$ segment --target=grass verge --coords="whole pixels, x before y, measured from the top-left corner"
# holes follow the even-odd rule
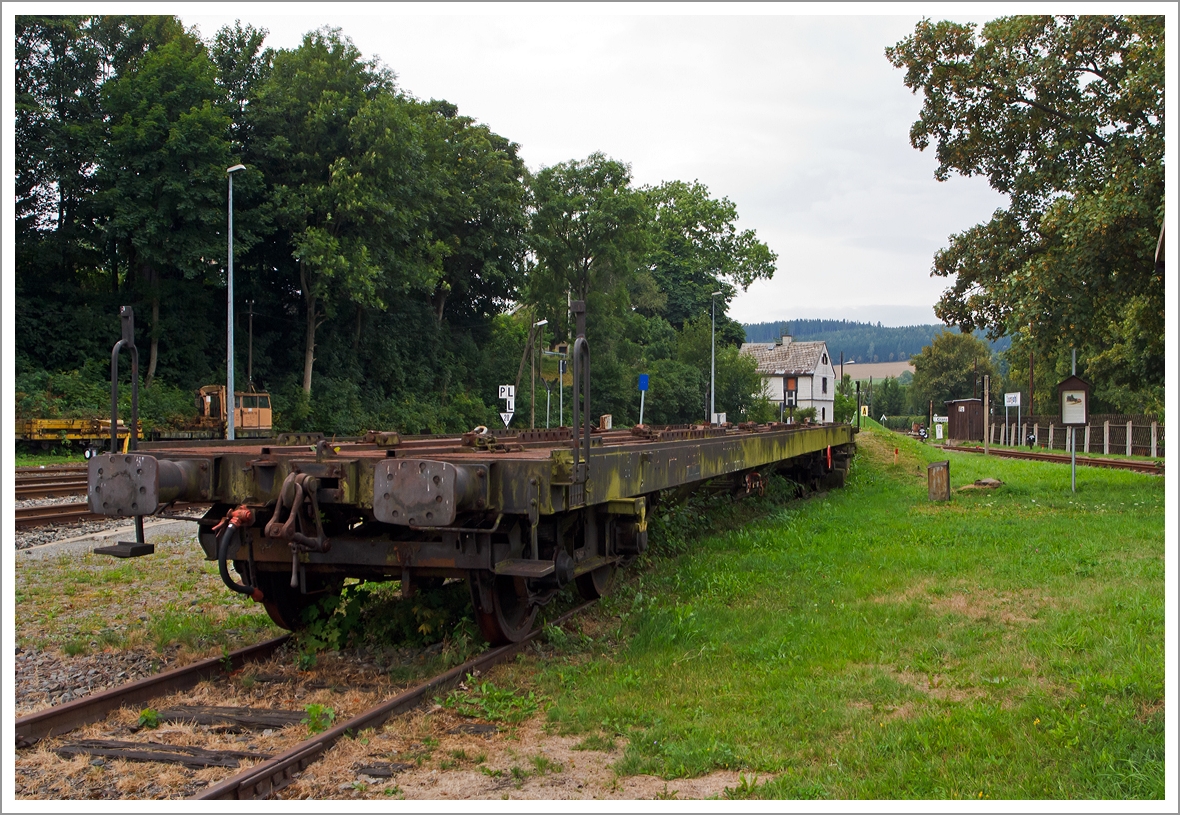
[[[15,572],[16,643],[24,647],[57,648],[70,657],[95,651],[145,648],[161,652],[174,647],[195,656],[236,648],[280,634],[261,606],[244,597],[227,591],[218,576],[216,563],[207,562],[194,540],[158,541],[156,554],[146,559],[117,559],[91,553],[68,554],[20,562]]]
[[[692,530],[724,529],[732,509],[721,503],[685,508],[681,522],[661,531],[675,555],[658,559],[609,598],[619,629],[600,638],[619,643],[543,669],[538,682],[552,726],[562,732],[628,743],[615,768],[620,775],[649,773],[668,778],[699,776],[720,769],[741,770],[748,779],[732,796],[775,798],[1161,798],[1164,793],[1164,481],[1130,472],[1091,469],[1078,473],[1079,493],[1070,493],[1068,466],[940,452],[898,435],[873,429],[862,432],[848,487],[823,499],[785,505],[749,525],[697,536]],[[948,503],[927,502],[925,464],[949,457],[953,486],[992,476],[1006,483],[997,491],[956,492]]]

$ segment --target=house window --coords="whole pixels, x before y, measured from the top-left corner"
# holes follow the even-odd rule
[[[822,355],[822,364],[827,365],[829,360],[828,359],[828,355],[827,357],[826,353]]]
[[[821,377],[822,391],[823,394],[827,394],[828,390],[828,381],[827,377]]]
[[[821,407],[821,420],[822,422],[826,422],[826,407]]]

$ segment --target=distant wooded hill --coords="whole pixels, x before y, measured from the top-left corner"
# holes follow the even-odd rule
[[[905,360],[917,354],[939,333],[953,329],[941,324],[933,324],[893,327],[870,323],[845,320],[802,319],[787,321],[745,324],[746,342],[772,342],[788,334],[798,341],[826,340],[833,361],[838,361],[842,352],[846,362],[850,360],[867,363]],[[995,352],[1004,351],[1010,344],[1008,337],[989,344]],[[981,339],[988,340],[977,332]]]

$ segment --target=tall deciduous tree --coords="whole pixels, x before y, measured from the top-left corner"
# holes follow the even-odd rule
[[[679,330],[688,319],[710,311],[713,291],[723,290],[723,303],[718,304],[720,315],[739,286],[744,292],[754,281],[773,277],[777,255],[758,239],[753,230],[738,231],[736,206],[727,198],[713,199],[704,184],[673,181],[645,190],[651,212],[650,243],[644,265],[662,296],[649,311],[660,314]]]
[[[532,301],[564,305],[567,292],[575,299],[588,300],[593,292],[600,295],[623,295],[619,302],[626,303],[626,287],[636,275],[641,255],[646,246],[646,203],[643,194],[631,187],[630,166],[594,152],[586,160],[565,162],[538,171],[531,185],[534,209],[530,235],[537,262],[530,283]]]
[[[28,17],[15,17],[16,199],[15,236],[20,270],[36,270],[43,287],[47,276],[71,280],[76,269],[95,263],[96,244],[102,245],[96,233],[95,215],[91,199],[96,191],[95,153],[102,140],[102,115],[99,89],[104,79],[102,52],[90,33],[90,20],[79,16]]]
[[[998,389],[999,383],[987,344],[970,334],[948,331],[938,335],[917,355],[911,358],[915,369],[911,387],[916,405],[925,405],[932,400],[937,411],[943,402],[950,399],[967,398],[977,395],[982,396],[982,391],[976,386],[977,378],[988,374]]]
[[[440,237],[443,269],[431,298],[437,321],[441,323],[448,306],[463,317],[488,317],[501,311],[509,302],[515,300],[522,284],[527,222],[525,207],[524,163],[518,154],[518,146],[468,117],[459,115],[457,107],[444,101],[415,104],[415,118],[421,125],[432,178],[430,232]]]
[[[229,155],[228,120],[220,108],[214,68],[202,41],[175,24],[156,29],[134,67],[102,85],[103,104],[109,118],[109,134],[100,155],[99,180],[103,190],[97,198],[106,213],[110,235],[128,247],[131,267],[150,302],[150,350],[145,382],[148,386],[154,377],[162,328],[160,317],[162,283],[171,280],[200,280],[216,276],[224,250],[223,224],[224,172]]]
[[[293,268],[293,289],[302,298],[305,311],[303,393],[311,394],[317,327],[342,307],[381,307],[389,294],[433,290],[441,272],[442,244],[428,231],[427,214],[429,184],[424,147],[407,103],[397,96],[392,72],[364,59],[353,43],[338,30],[326,28],[307,34],[299,48],[275,54],[273,65],[252,106],[258,153],[257,163],[270,189],[269,215],[284,233],[287,257],[275,260]]]
[[[994,336],[1021,333],[1042,353],[1057,356],[1058,349],[1080,348],[1092,375],[1109,377],[1138,391],[1163,397],[1163,277],[1154,268],[1153,255],[1163,216],[1164,82],[1164,18],[1145,16],[1021,17],[996,19],[982,26],[923,20],[911,36],[885,51],[891,63],[906,70],[905,84],[926,97],[920,117],[911,130],[911,143],[920,150],[935,144],[940,180],[953,173],[986,176],[992,187],[1010,197],[1010,207],[997,211],[991,220],[951,237],[950,245],[935,256],[933,274],[955,279],[936,308],[939,317],[966,330],[985,327]]]

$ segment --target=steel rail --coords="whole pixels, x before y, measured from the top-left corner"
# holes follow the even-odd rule
[[[1121,459],[1103,459],[1078,456],[1076,460],[1078,465],[1135,471],[1164,475],[1164,461],[1137,461]],[[1071,460],[1070,455],[1051,453],[1042,453],[1011,450],[1000,450],[993,447],[988,455],[1017,459],[1069,464]],[[952,452],[966,452],[984,454],[984,448],[969,447],[943,447],[939,448]]]
[[[135,703],[193,687],[204,679],[225,673],[228,658],[230,672],[252,662],[261,661],[271,656],[277,648],[290,639],[290,634],[236,650],[226,656],[207,659],[167,671],[18,718],[15,723],[16,747],[25,747],[49,736],[61,734],[101,719],[126,704]]]
[[[77,465],[58,465],[47,467],[23,467],[14,468],[17,478],[45,477],[52,478],[66,476],[86,476],[88,470],[85,464]]]
[[[264,798],[291,784],[300,772],[323,756],[332,745],[349,733],[356,734],[367,728],[377,727],[393,716],[414,708],[432,693],[448,689],[459,683],[469,673],[486,670],[511,658],[543,632],[543,628],[536,628],[520,641],[492,649],[413,688],[398,695],[243,772],[212,785],[189,800],[247,800]],[[579,614],[598,601],[589,601],[578,606],[548,623],[558,625]]]
[[[75,522],[87,520],[108,520],[109,516],[89,512],[88,503],[60,504],[16,508],[15,527],[19,529],[52,524],[59,522]]]
[[[15,487],[15,498],[58,497],[76,495],[86,495],[88,483],[85,478],[65,480],[54,480],[38,478],[22,480],[18,477]]]
[[[95,520],[99,521],[120,520],[118,517],[90,512],[86,502],[66,504],[53,504],[29,507],[16,507],[15,529],[21,529],[49,525],[60,522],[71,523]],[[208,503],[177,503],[172,509],[180,509],[196,506],[208,506]],[[169,516],[144,516],[146,518]],[[121,520],[130,520],[128,517]]]

